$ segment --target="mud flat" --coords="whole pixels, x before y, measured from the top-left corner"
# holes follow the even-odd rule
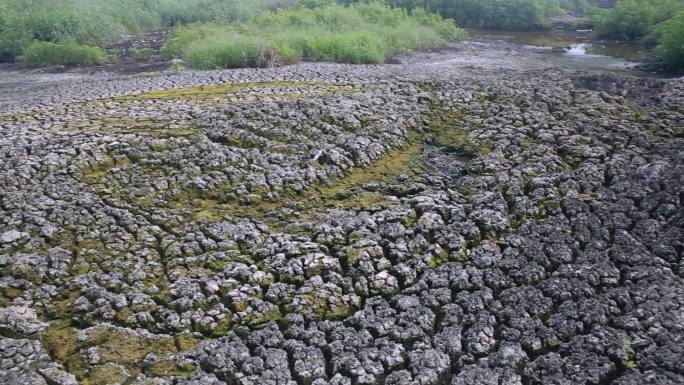
[[[558,66],[540,54],[497,42],[482,51],[471,43],[395,59],[398,64],[363,66],[312,63],[273,69],[126,75],[77,73],[28,84],[21,73],[4,73],[0,127],[0,382],[8,384],[341,385],[380,384],[684,384],[684,231],[684,80],[638,78],[627,72],[587,72]]]

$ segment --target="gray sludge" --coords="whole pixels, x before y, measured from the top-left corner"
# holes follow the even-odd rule
[[[607,90],[590,89],[563,70],[500,71],[393,65],[367,66],[304,64],[285,68],[79,79],[7,96],[0,123],[0,380],[4,384],[344,385],[597,384],[684,384],[684,189],[684,80],[649,80],[646,86],[614,74]],[[647,98],[624,93],[620,86],[649,87]],[[148,92],[170,88],[177,92]]]

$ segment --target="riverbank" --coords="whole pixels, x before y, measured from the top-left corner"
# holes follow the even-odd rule
[[[472,36],[465,41],[451,44],[446,47],[430,50],[419,51],[408,55],[398,55],[389,59],[387,63],[429,68],[448,65],[455,67],[471,67],[498,70],[532,71],[558,69],[585,72],[588,77],[604,73],[622,76],[653,77],[655,74],[639,70],[639,63],[604,54],[586,53],[579,55],[567,52],[581,39],[575,37],[540,37],[536,34],[514,34],[486,31],[471,31]],[[169,62],[156,55],[151,60],[142,62],[131,59],[110,65],[90,67],[53,67],[34,69],[21,64],[0,64],[0,88],[4,94],[0,98],[8,107],[27,103],[26,98],[33,98],[40,94],[42,88],[52,88],[73,81],[96,82],[100,79],[107,81],[122,76],[131,75],[134,79],[149,78],[144,82],[154,82],[156,78],[166,78],[170,75]],[[122,45],[128,50],[137,47],[142,47],[145,42],[130,42]],[[88,92],[82,95],[86,97],[95,96],[95,92]],[[185,71],[195,75],[203,72]]]
[[[549,62],[554,66],[592,70],[627,70],[638,76],[653,76],[674,77],[682,75],[666,71],[660,60],[653,56],[651,52],[635,43],[597,39],[592,35],[591,31],[569,31],[563,30],[528,32],[497,31],[472,29],[468,31],[470,36],[465,42],[453,43],[441,48],[417,52],[414,57],[420,57],[430,52],[446,52],[440,60],[451,60],[455,62],[473,60],[479,60],[483,66],[499,61],[507,55],[499,55],[503,51],[514,51],[518,61],[528,61],[531,68],[547,66],[542,62]],[[164,58],[158,53],[165,40],[163,34],[155,33],[123,41],[108,48],[118,51],[119,60],[104,65],[85,67],[71,67],[57,66],[42,68],[35,68],[19,63],[8,63],[0,64],[0,71],[5,73],[4,78],[19,77],[49,79],[49,74],[61,74],[65,77],[79,76],[83,74],[105,73],[124,74],[142,74],[153,76],[168,70],[171,66],[170,60]],[[143,60],[137,59],[132,56],[135,50],[151,49],[151,54]],[[389,64],[401,62],[399,58],[412,55],[398,55],[385,60]]]
[[[615,40],[598,38],[591,29],[578,30],[556,29],[529,32],[480,30],[474,29],[468,31],[472,37],[483,39],[498,39],[525,46],[531,49],[550,50],[557,54],[564,54],[565,59],[581,64],[583,63],[590,67],[619,68],[629,68],[649,74],[670,77],[676,77],[684,74],[680,71],[674,70],[670,67],[658,56],[653,47],[647,47],[640,43],[635,41]]]

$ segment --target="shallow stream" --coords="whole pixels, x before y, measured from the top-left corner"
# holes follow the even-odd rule
[[[474,29],[469,31],[471,36],[477,38],[490,38],[503,40],[519,44],[531,50],[538,51],[548,50],[554,52],[553,59],[561,64],[570,64],[598,68],[624,69],[633,68],[646,58],[646,52],[637,44],[620,41],[594,40],[590,31],[586,30],[559,33],[555,32],[517,32]]]

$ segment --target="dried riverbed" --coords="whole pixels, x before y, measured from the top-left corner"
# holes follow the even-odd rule
[[[43,74],[39,81],[25,72],[2,72],[0,104],[0,382],[8,384],[202,384],[345,385],[376,384],[680,384],[684,382],[684,233],[684,80],[642,78],[622,71],[584,71],[549,60],[549,55],[500,42],[475,40],[446,49],[396,58],[397,64],[370,66],[305,64],[273,69],[126,75],[85,73]]]

